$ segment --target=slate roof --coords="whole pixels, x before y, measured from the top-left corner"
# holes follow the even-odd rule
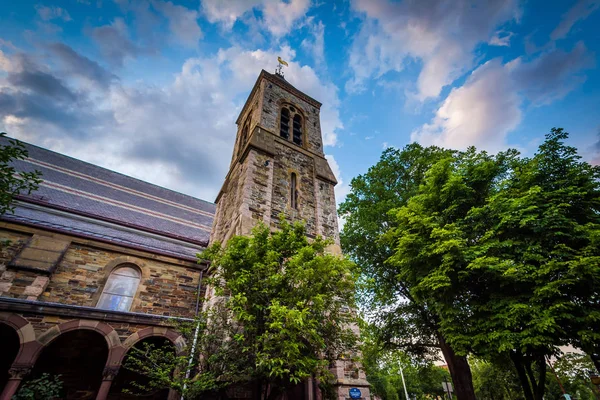
[[[196,253],[207,246],[216,208],[215,204],[186,195],[36,146],[24,143],[30,157],[25,160],[17,160],[13,164],[18,171],[41,170],[43,181],[38,190],[29,195],[19,195],[14,214],[6,213],[1,219],[9,221],[42,227],[52,230],[105,241],[162,254],[193,260]],[[7,145],[8,139],[0,138],[0,145]]]

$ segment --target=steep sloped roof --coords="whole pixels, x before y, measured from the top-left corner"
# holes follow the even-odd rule
[[[37,170],[41,171],[43,181],[38,190],[29,195],[19,195],[15,214],[6,214],[3,219],[52,229],[113,242],[119,244],[192,259],[195,253],[207,245],[216,208],[215,204],[180,193],[61,154],[29,144],[24,143],[29,155],[27,160],[18,160],[13,163],[17,171],[29,172]],[[0,145],[8,144],[8,139],[0,137]]]

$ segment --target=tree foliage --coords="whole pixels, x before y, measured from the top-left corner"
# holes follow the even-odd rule
[[[28,158],[28,153],[24,145],[17,140],[10,139],[6,145],[0,145],[0,215],[14,211],[13,200],[16,195],[24,193],[30,194],[32,191],[37,190],[38,186],[41,181],[41,173],[37,170],[30,172],[21,172],[17,173],[15,169],[11,164],[14,160],[22,160]],[[7,133],[1,132],[0,139],[4,139]]]
[[[523,158],[514,149],[492,155],[471,148],[464,152],[450,152],[433,147],[426,150],[415,144],[384,154],[379,164],[352,183],[353,192],[340,209],[348,214],[342,242],[353,257],[361,261],[364,275],[374,283],[372,296],[383,331],[391,341],[412,349],[421,342],[437,337],[439,343],[447,342],[452,350],[461,355],[473,354],[493,361],[499,358],[512,360],[526,400],[542,399],[547,383],[547,358],[558,353],[559,346],[571,344],[592,355],[599,354],[600,222],[600,169],[583,162],[575,149],[564,144],[569,134],[555,127],[532,158]],[[410,175],[402,160],[424,157],[422,173]],[[360,236],[365,236],[368,243],[360,243]],[[388,211],[385,217],[377,215]]]
[[[309,241],[303,224],[290,224],[281,218],[279,230],[272,232],[262,224],[256,226],[249,237],[241,236],[231,238],[223,248],[217,243],[201,255],[210,260],[215,269],[210,282],[224,302],[225,307],[231,311],[233,320],[244,328],[231,339],[240,345],[241,353],[236,356],[244,360],[243,374],[262,387],[261,392],[273,398],[292,386],[312,376],[317,377],[323,386],[330,381],[329,365],[331,360],[350,355],[355,339],[352,329],[353,315],[350,311],[354,303],[355,269],[353,264],[344,258],[327,253],[326,249],[331,242],[318,237]]]
[[[168,324],[182,336],[175,346],[167,340],[162,344],[141,342],[129,350],[123,366],[138,375],[140,379],[133,379],[124,390],[135,395],[144,395],[158,389],[172,389],[181,395],[184,399],[213,398],[223,397],[225,389],[232,384],[245,383],[247,379],[243,372],[243,363],[239,357],[242,352],[239,343],[229,339],[242,331],[232,320],[230,311],[218,304],[201,312],[193,319],[173,319]]]
[[[434,365],[431,361],[413,357],[401,350],[388,348],[382,345],[377,329],[363,321],[361,325],[361,343],[362,363],[366,373],[367,379],[371,384],[371,393],[385,400],[406,400],[402,378],[403,373],[409,396],[413,399],[419,400],[433,398],[437,396],[445,397],[442,383],[450,380],[450,375],[445,369]]]
[[[48,400],[60,398],[63,390],[63,384],[60,378],[60,375],[52,375],[44,373],[37,378],[28,380],[21,385],[17,393],[13,397],[14,400]]]
[[[440,161],[454,157],[457,152],[436,147],[423,147],[414,142],[403,149],[390,148],[384,151],[379,162],[366,173],[353,179],[351,183],[351,191],[340,207],[339,212],[346,220],[341,236],[342,248],[360,267],[364,290],[362,294],[364,308],[377,326],[380,339],[389,347],[398,348],[416,358],[436,358],[442,348],[450,369],[460,399],[473,399],[474,395],[468,363],[465,357],[456,355],[441,333],[438,317],[426,298],[415,298],[412,291],[413,282],[398,278],[397,271],[388,261],[394,254],[395,248],[383,237],[398,225],[398,220],[392,211],[405,206],[419,192],[429,170]]]
[[[546,378],[546,357],[557,353],[558,346],[576,342],[585,349],[585,338],[590,338],[589,343],[597,343],[597,332],[592,327],[597,321],[599,269],[598,223],[600,216],[598,168],[581,161],[575,149],[564,144],[567,134],[561,129],[553,129],[534,157],[521,159],[514,150],[492,156],[472,148],[437,162],[427,173],[424,183],[406,205],[393,211],[398,225],[385,235],[395,254],[387,260],[387,265],[400,280],[409,282],[413,297],[428,302],[440,319],[441,330],[455,349],[464,354],[471,352],[490,357],[510,355],[516,367],[526,399],[543,399]]]

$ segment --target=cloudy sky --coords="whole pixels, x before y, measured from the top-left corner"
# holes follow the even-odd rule
[[[0,130],[20,139],[213,202],[225,175],[235,136],[235,120],[261,68],[273,72],[278,55],[290,62],[284,74],[292,84],[323,103],[321,116],[326,154],[341,183],[337,189],[340,201],[352,177],[365,172],[387,146],[401,147],[412,141],[458,148],[474,145],[493,152],[513,146],[531,155],[552,126],[563,127],[571,133],[571,142],[587,160],[600,164],[600,74],[598,69],[600,49],[600,0],[559,1],[475,0],[352,0],[348,1],[306,0],[180,0],[176,2],[160,0],[22,0],[3,3],[0,18]]]

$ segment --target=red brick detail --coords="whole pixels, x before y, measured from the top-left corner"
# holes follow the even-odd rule
[[[36,341],[31,341],[21,345],[21,347],[13,364],[14,365],[28,365],[33,366],[35,360],[37,356],[43,347],[43,345]]]
[[[113,349],[121,347],[117,332],[110,326],[101,322],[84,320],[71,320],[49,329],[40,335],[40,339],[43,338],[44,345],[41,345],[35,352],[32,357],[32,364],[36,361],[40,354],[42,349],[47,346],[59,336],[67,332],[78,329],[86,329],[95,331],[99,333],[105,338],[109,352],[107,360],[111,359]],[[89,322],[93,322],[94,324],[89,325]],[[45,335],[49,335],[49,337],[44,337]],[[85,321],[87,323],[82,324]]]
[[[61,324],[58,326],[61,332],[62,333],[75,329],[79,328],[79,326],[80,320],[72,320]]]
[[[132,347],[136,342],[145,338],[148,337],[155,335],[153,327],[147,327],[137,332],[138,336],[138,340],[132,344],[131,345],[130,347]]]
[[[10,314],[10,315],[6,321],[8,324],[13,326],[16,330],[20,330],[23,326],[29,325],[29,321],[28,321],[24,318],[16,314]],[[1,320],[1,315],[0,318]]]
[[[115,347],[111,349],[106,365],[109,366],[115,366],[120,365],[127,351],[128,350],[124,347],[120,346],[119,347]]]

